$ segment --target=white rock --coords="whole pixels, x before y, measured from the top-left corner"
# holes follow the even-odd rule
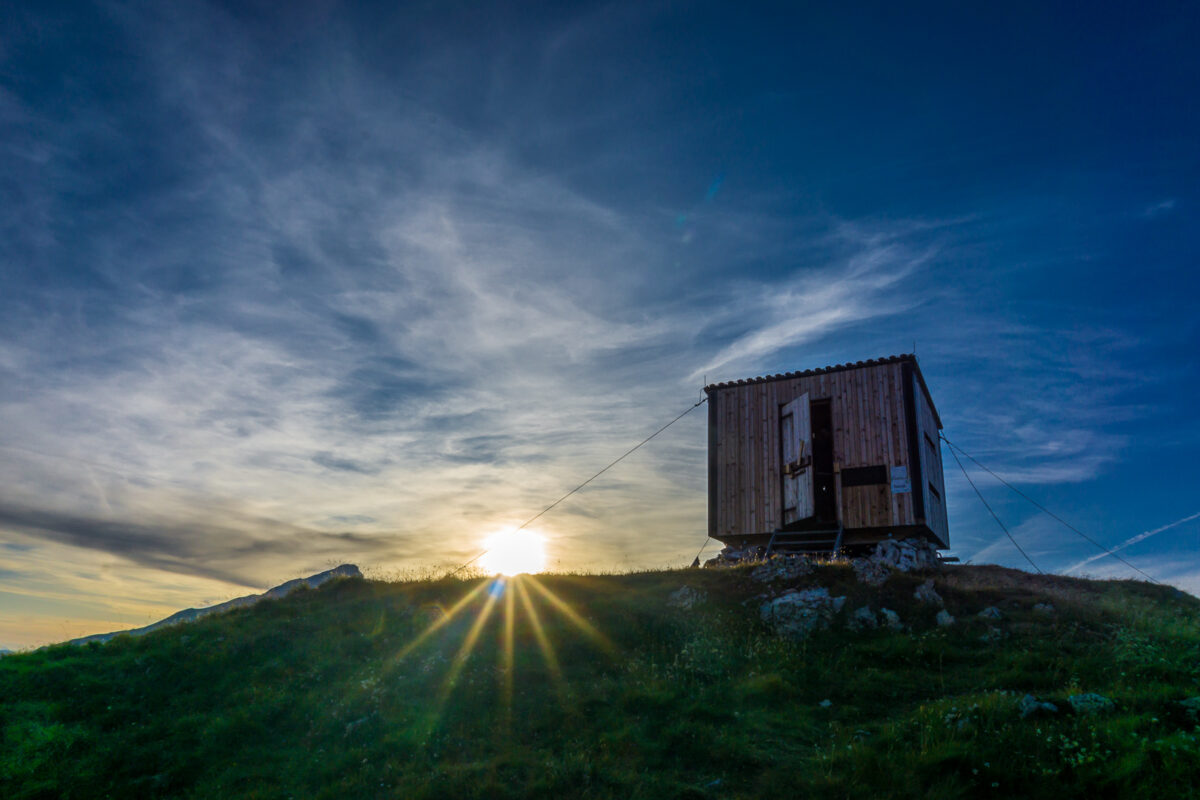
[[[1019,703],[1018,707],[1021,717],[1024,718],[1043,713],[1057,713],[1058,709],[1053,703],[1038,701],[1035,697],[1030,694],[1026,694]]]
[[[955,624],[955,618],[944,609],[943,609],[938,612],[936,618],[937,624],[942,627],[946,627]]]
[[[1077,714],[1090,715],[1114,710],[1115,704],[1111,700],[1099,694],[1093,693],[1083,693],[1068,696],[1068,702]]]
[[[832,598],[826,588],[818,587],[799,591],[794,591],[764,603],[760,608],[761,618],[774,629],[777,634],[794,638],[803,638],[813,631],[828,628],[833,617],[845,603],[845,597]]]
[[[850,617],[847,623],[848,627],[853,630],[874,629],[878,627],[878,622],[874,613],[869,606],[864,606],[855,610]]]
[[[897,612],[883,607],[880,611],[880,615],[883,619],[885,626],[893,630],[902,630],[904,627]]]
[[[944,606],[944,601],[934,588],[932,579],[928,579],[914,591],[914,597],[920,602],[933,605]]]
[[[667,603],[668,607],[679,608],[683,610],[691,610],[693,606],[706,600],[706,593],[700,590],[694,589],[685,585],[671,594],[668,598]]]

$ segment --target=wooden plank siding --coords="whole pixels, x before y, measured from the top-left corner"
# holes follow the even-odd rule
[[[940,421],[916,363],[912,356],[898,356],[888,359],[706,387],[710,408],[710,476],[709,534],[717,539],[734,539],[739,536],[768,534],[781,528],[783,495],[779,418],[780,407],[807,392],[811,401],[830,400],[836,504],[841,525],[847,530],[927,526],[944,547],[949,543],[939,437]],[[846,469],[884,465],[890,478],[892,467],[906,467],[925,512],[922,518],[916,518],[913,494],[892,494],[890,483],[843,487],[840,473]],[[918,462],[910,464],[913,455],[908,420],[915,410]],[[905,408],[906,382],[910,387],[914,410]]]
[[[917,400],[919,433],[923,480],[921,489],[925,499],[926,523],[938,538],[944,541],[948,541],[948,521],[945,501],[944,478],[941,456],[939,432],[940,428],[931,405],[924,392],[919,387],[914,387],[914,396]],[[914,382],[918,378],[914,375]]]

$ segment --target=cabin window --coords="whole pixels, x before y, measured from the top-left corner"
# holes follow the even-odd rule
[[[882,484],[888,483],[887,470],[886,465],[874,465],[864,467],[844,468],[841,472],[843,488]]]

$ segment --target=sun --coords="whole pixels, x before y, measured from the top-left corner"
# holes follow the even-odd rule
[[[520,530],[505,530],[492,535],[483,543],[487,551],[480,559],[479,565],[489,573],[510,576],[521,574],[532,574],[540,572],[545,568],[546,560],[543,537],[533,532]]]

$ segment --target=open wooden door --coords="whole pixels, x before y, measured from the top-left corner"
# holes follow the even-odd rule
[[[781,468],[783,487],[783,509],[782,522],[784,526],[815,516],[811,446],[812,442],[809,396],[807,393],[780,407]]]

